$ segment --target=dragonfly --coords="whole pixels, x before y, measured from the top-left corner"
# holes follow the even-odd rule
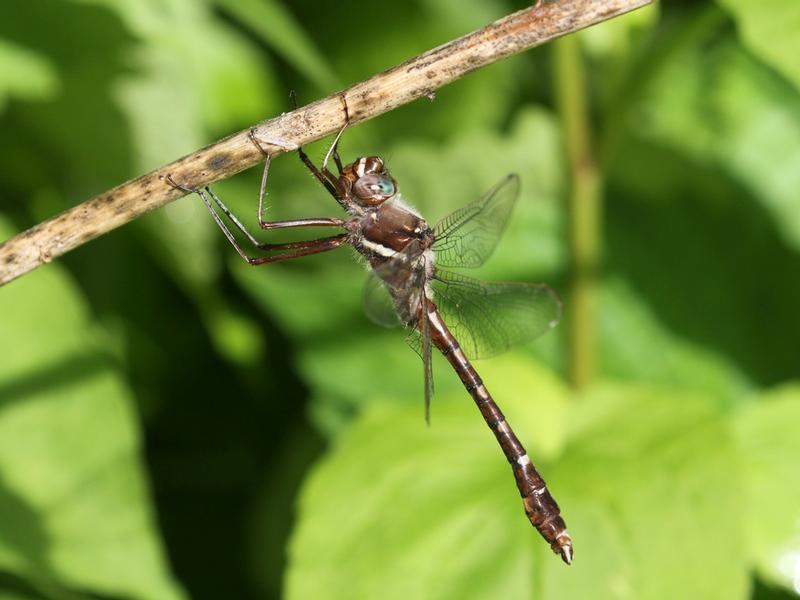
[[[483,282],[445,268],[476,268],[484,264],[497,246],[520,192],[519,177],[513,173],[504,178],[479,199],[448,215],[431,228],[426,220],[404,200],[384,161],[378,156],[363,156],[344,166],[337,148],[348,123],[336,135],[319,169],[301,148],[276,139],[259,141],[252,129],[249,137],[265,158],[258,203],[258,225],[263,231],[304,227],[337,228],[341,233],[311,240],[282,243],[260,243],[209,187],[203,189],[187,186],[167,177],[170,184],[201,198],[219,227],[241,257],[251,265],[274,263],[352,246],[371,269],[364,292],[364,308],[370,319],[383,326],[405,325],[411,333],[410,342],[422,358],[424,370],[425,412],[427,421],[433,388],[432,348],[436,348],[456,371],[510,464],[528,519],[549,545],[569,565],[573,559],[573,544],[555,499],[470,360],[486,358],[533,339],[557,325],[562,307],[557,294],[544,284]],[[302,162],[348,215],[346,219],[333,217],[266,221],[264,201],[271,158],[263,143],[289,151],[296,149]],[[255,248],[269,252],[261,256],[249,256],[219,213],[220,211]],[[339,174],[327,168],[332,158]]]

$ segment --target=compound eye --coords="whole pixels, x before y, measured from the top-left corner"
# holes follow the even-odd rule
[[[375,183],[369,185],[370,189],[378,195],[389,197],[395,194],[395,186],[394,182],[390,179],[386,177],[382,177]]]
[[[374,174],[367,174],[357,180],[353,187],[355,194],[363,200],[372,201],[378,203],[383,201],[395,195],[396,191],[396,187],[394,182],[391,178],[384,175]]]

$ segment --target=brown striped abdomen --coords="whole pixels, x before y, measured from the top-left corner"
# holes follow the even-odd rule
[[[428,300],[428,316],[431,341],[447,359],[456,371],[467,390],[471,395],[488,425],[494,434],[512,468],[528,519],[550,545],[554,552],[560,555],[567,564],[571,563],[573,556],[572,540],[567,532],[565,521],[561,518],[559,507],[499,408],[483,384],[481,379],[442,320],[434,304]]]

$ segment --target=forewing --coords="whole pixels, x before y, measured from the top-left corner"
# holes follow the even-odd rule
[[[514,346],[531,341],[552,328],[558,323],[561,313],[561,303],[556,293],[545,284],[511,283],[492,283],[482,282],[456,273],[437,271],[433,284],[435,302],[446,324],[468,357],[474,359],[485,358],[499,354]]]
[[[516,174],[510,174],[499,182],[480,199],[452,213],[440,221],[434,228],[435,241],[433,246],[437,264],[446,267],[458,267],[475,268],[483,265],[493,252],[506,226],[520,189],[519,178]]]

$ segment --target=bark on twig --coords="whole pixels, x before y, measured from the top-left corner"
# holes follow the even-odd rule
[[[275,156],[285,150],[268,144],[271,139],[298,145],[305,145],[331,134],[344,125],[344,101],[347,105],[351,124],[367,120],[421,97],[430,95],[437,89],[485,65],[648,4],[654,0],[542,0],[535,6],[510,15],[474,32],[436,48],[331,96],[275,118],[264,121],[257,126],[256,135]],[[170,172],[176,180],[203,186],[231,176],[259,162],[263,157],[249,139],[246,129],[143,176],[122,184],[58,215],[0,245],[0,286],[79,246],[185,194],[164,181],[164,176]]]

